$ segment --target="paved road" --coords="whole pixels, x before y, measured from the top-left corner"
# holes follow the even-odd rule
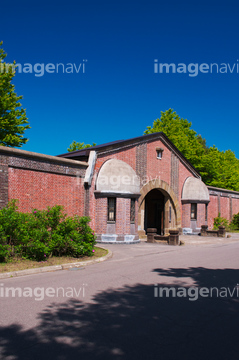
[[[137,245],[107,245],[115,253],[112,259],[102,263],[88,266],[81,270],[69,270],[1,280],[0,285],[0,340],[1,347],[0,358],[5,360],[52,359],[62,360],[71,359],[182,359],[226,359],[230,360],[239,359],[239,346],[238,342],[239,330],[239,268],[239,241],[229,243],[225,241],[218,244],[203,244],[196,246],[171,247],[164,245],[141,243]],[[167,298],[165,292],[159,297],[161,287],[174,287]],[[16,297],[5,297],[8,287],[13,287],[16,291]],[[213,287],[217,288],[220,296],[216,297],[216,289],[211,298],[207,292]]]

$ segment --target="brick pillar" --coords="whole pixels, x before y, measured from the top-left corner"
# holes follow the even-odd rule
[[[90,204],[90,197],[89,186],[85,184],[84,189],[84,216],[89,216],[90,210],[89,212]]]
[[[220,195],[218,195],[218,213],[222,214],[221,213],[221,206]]]
[[[0,165],[0,210],[8,204],[8,166],[6,165]]]
[[[232,196],[231,195],[229,196],[230,200],[230,221],[231,221],[233,217],[233,213],[232,200]]]

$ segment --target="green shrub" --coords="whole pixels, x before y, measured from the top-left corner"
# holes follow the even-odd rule
[[[17,211],[17,200],[11,200],[7,206],[0,211],[0,243],[3,244],[10,244],[10,245],[14,243],[16,236],[16,232],[18,228],[19,217],[19,213]]]
[[[12,200],[5,209],[0,210],[0,262],[7,261],[11,257],[17,256],[19,257],[41,261],[52,255],[57,256],[69,256],[76,257],[93,255],[93,249],[95,242],[95,236],[88,224],[91,218],[87,217],[67,217],[62,206],[56,205],[51,208],[49,207],[45,210],[32,209],[32,213],[22,213],[17,211],[16,200]]]
[[[227,219],[220,216],[220,212],[218,215],[218,217],[214,218],[214,224],[213,228],[214,230],[218,230],[219,226],[225,226],[225,229],[228,230],[229,230],[230,226],[229,228],[229,221]]]
[[[70,256],[74,257],[85,256],[89,256],[94,255],[92,251],[95,243],[95,236],[88,224],[91,218],[87,217],[82,217],[77,216],[73,217],[68,217],[63,220],[59,225],[56,230],[52,233],[50,245],[49,245],[53,255],[58,256]]]
[[[0,262],[7,262],[7,259],[8,261],[10,255],[10,251],[8,250],[10,250],[8,245],[4,245],[0,244]]]
[[[234,215],[232,220],[230,226],[232,229],[237,230],[239,229],[239,213],[238,213]]]
[[[66,218],[66,214],[62,213],[64,209],[63,206],[57,205],[52,207],[48,207],[47,210],[41,210],[33,209],[32,212],[33,216],[38,220],[39,225],[44,227],[52,232],[56,230],[61,222]]]
[[[71,246],[69,238],[63,236],[55,232],[54,232],[51,237],[51,242],[50,240],[49,247],[50,251],[53,256],[64,256],[71,255]]]
[[[50,254],[50,250],[48,246],[47,246],[43,243],[37,240],[35,241],[30,242],[26,245],[19,245],[17,248],[17,252],[19,256],[20,254],[22,258],[27,259],[38,261],[42,261],[47,259],[48,258]]]

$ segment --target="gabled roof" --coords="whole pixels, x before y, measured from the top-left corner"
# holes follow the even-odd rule
[[[88,156],[90,152],[90,151],[95,150],[95,151],[99,150],[103,148],[104,149],[113,145],[117,145],[123,142],[125,142],[125,140],[119,140],[115,141],[99,145],[98,145],[83,149],[69,152],[60,155],[56,155],[59,157],[74,158],[82,156]]]
[[[58,157],[69,158],[73,160],[81,160],[81,159],[85,161],[89,155],[90,151],[95,151],[99,154],[106,151],[115,150],[120,150],[120,149],[130,145],[134,146],[138,144],[153,141],[159,139],[163,141],[174,153],[178,155],[179,158],[191,168],[195,174],[196,177],[200,177],[200,175],[194,167],[184,156],[178,149],[169,139],[163,132],[157,132],[155,133],[149,134],[125,140],[120,140],[94,146],[80,150],[73,151],[58,155]]]

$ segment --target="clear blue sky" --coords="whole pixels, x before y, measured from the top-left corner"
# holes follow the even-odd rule
[[[172,108],[182,117],[192,122],[192,128],[206,139],[209,146],[215,145],[221,150],[232,149],[239,159],[238,123],[239,73],[235,68],[233,73],[201,73],[191,78],[188,73],[154,73],[154,58],[161,63],[208,64],[215,63],[238,64],[239,54],[239,1],[202,0],[198,1],[109,0],[105,1],[95,0],[52,0],[37,2],[26,0],[2,1],[1,8],[0,39],[7,54],[6,62],[15,61],[21,64],[51,63],[76,64],[77,68],[85,59],[85,74],[82,69],[77,73],[49,73],[45,72],[44,76],[35,76],[35,73],[17,73],[14,79],[17,93],[24,96],[22,103],[27,112],[31,128],[26,133],[29,141],[22,149],[53,155],[64,153],[73,140],[88,143],[94,142],[98,144],[142,135],[147,126],[152,125],[153,121],[160,116],[160,112]]]

